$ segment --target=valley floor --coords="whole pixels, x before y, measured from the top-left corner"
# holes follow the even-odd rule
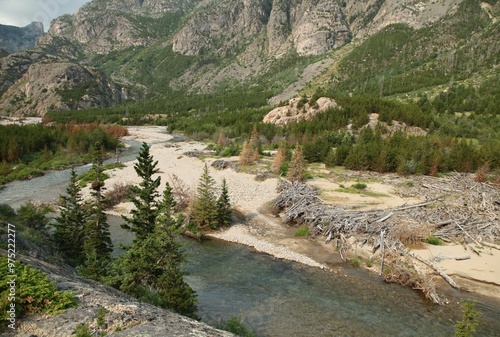
[[[324,237],[310,238],[294,237],[296,228],[286,226],[270,207],[277,194],[276,190],[278,183],[277,178],[270,178],[263,181],[256,181],[254,174],[238,172],[230,168],[223,170],[210,169],[210,173],[218,185],[225,177],[233,206],[239,213],[239,221],[227,230],[209,234],[210,237],[243,244],[254,248],[256,251],[269,254],[277,258],[295,261],[339,273],[343,263],[332,244],[324,244]],[[317,178],[307,182],[320,189],[322,199],[334,204],[359,209],[389,209],[406,204],[414,204],[424,199],[416,193],[412,195],[408,179],[394,175],[361,174],[357,172],[339,171],[332,174],[321,166],[309,168]],[[500,251],[485,247],[480,256],[461,246],[451,244],[435,246],[425,244],[412,251],[422,257],[431,260],[436,256],[452,256],[469,255],[470,259],[458,261],[450,258],[437,263],[447,274],[453,278],[460,288],[490,296],[500,298]],[[166,133],[164,127],[129,127],[129,134],[126,138],[148,143],[151,147],[150,153],[158,163],[163,186],[174,175],[181,179],[191,190],[195,191],[205,161],[209,167],[216,158],[206,157],[203,160],[184,154],[189,151],[202,151],[207,145],[197,142],[189,142],[165,143],[173,137]],[[135,173],[132,162],[127,162],[125,168],[108,171],[110,178],[106,182],[108,189],[117,183],[138,183],[139,179]],[[361,179],[369,181],[367,193],[347,193],[339,190],[339,186],[349,186]],[[112,210],[112,214],[126,214],[132,207],[131,203],[121,203]],[[356,248],[355,255],[364,260],[372,259],[371,252],[365,248]],[[376,261],[371,268],[377,274],[379,266]],[[421,178],[415,177],[416,186]]]

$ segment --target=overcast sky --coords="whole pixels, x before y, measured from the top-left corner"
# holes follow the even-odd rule
[[[55,18],[64,14],[73,14],[84,4],[91,1],[89,0],[0,0],[0,24],[23,27],[34,21],[42,21],[46,32],[47,31],[51,21]]]

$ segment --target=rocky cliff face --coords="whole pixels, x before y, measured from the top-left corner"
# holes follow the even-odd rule
[[[191,18],[173,38],[173,50],[186,55],[199,55],[212,52],[221,57],[237,54],[252,44],[259,44],[268,56],[281,56],[285,53],[294,50],[300,55],[314,55],[323,54],[335,47],[341,46],[348,42],[350,37],[349,28],[341,10],[336,1],[328,0],[317,1],[313,0],[231,0],[227,1],[212,1],[203,6],[199,6],[197,11]]]
[[[129,47],[146,46],[157,40],[144,29],[144,20],[160,17],[166,13],[176,13],[180,16],[197,2],[196,0],[116,0],[107,1],[95,0],[84,5],[76,14],[62,16],[53,21],[47,34],[39,41],[39,45],[52,45],[59,46],[61,37],[68,41],[79,43],[86,53],[106,54],[114,50],[121,50]]]
[[[0,48],[12,53],[21,50],[25,50],[33,48],[38,38],[43,35],[44,31],[43,23],[39,22],[32,22],[32,23],[22,28],[13,26],[0,25]]]
[[[16,84],[32,64],[42,61],[89,64],[106,71],[109,77],[141,92],[148,92],[153,82],[144,78],[165,76],[159,82],[173,89],[187,89],[193,92],[207,92],[215,90],[220,84],[250,82],[271,72],[278,61],[312,55],[328,58],[332,51],[349,43],[353,37],[362,40],[392,23],[404,23],[418,28],[454,12],[461,0],[445,0],[441,1],[385,0],[346,1],[332,0],[94,0],[84,5],[75,15],[65,15],[54,20],[47,34],[41,37],[33,50],[0,57],[0,95],[10,87],[16,86],[3,95],[0,114],[22,114],[35,111],[41,115],[50,107],[69,109],[111,104],[120,102],[109,85],[95,86],[108,90],[83,103],[54,102],[57,96],[35,95],[28,106],[21,108],[21,89]],[[173,59],[180,60],[184,57],[195,61],[181,62],[182,66],[165,75],[159,73],[147,74]],[[58,83],[49,84],[54,78],[39,71],[40,82],[58,88]],[[96,54],[108,61],[105,69],[96,59]],[[31,83],[34,78],[26,78],[19,83]],[[20,103],[9,106],[5,102],[13,101]],[[33,100],[51,98],[46,102]],[[151,55],[166,55],[156,59]],[[295,80],[283,84],[283,88]]]
[[[56,282],[56,287],[61,290],[70,290],[74,292],[79,303],[78,307],[67,310],[63,313],[54,316],[36,315],[20,320],[16,332],[6,331],[1,335],[7,337],[13,336],[24,337],[34,336],[41,337],[66,337],[75,336],[74,332],[77,326],[87,323],[92,330],[96,328],[96,318],[98,309],[103,307],[107,312],[104,318],[107,336],[137,336],[160,337],[171,336],[230,337],[235,335],[214,328],[205,324],[134,299],[114,289],[92,281],[76,277],[72,268],[64,265],[55,265],[30,257],[18,255],[19,259],[23,262],[43,271],[50,279]]]
[[[126,98],[126,92],[109,81],[101,72],[94,68],[67,62],[39,62],[30,66],[26,73],[0,97],[0,111],[5,111],[7,115],[24,116],[43,116],[47,111],[54,110],[58,111],[106,107],[121,101]]]

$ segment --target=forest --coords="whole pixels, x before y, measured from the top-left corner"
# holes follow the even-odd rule
[[[127,131],[123,126],[101,125],[96,123],[82,124],[66,123],[68,124],[44,125],[40,124],[34,125],[0,125],[0,185],[15,180],[28,179],[32,177],[42,175],[44,171],[51,169],[60,169],[77,164],[91,162],[90,153],[96,148],[105,151],[115,151],[120,145],[118,138],[124,136]]]

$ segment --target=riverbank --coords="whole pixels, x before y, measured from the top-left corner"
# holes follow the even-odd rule
[[[269,254],[277,258],[295,261],[311,266],[338,271],[341,261],[333,246],[324,244],[324,238],[309,239],[294,236],[296,228],[290,228],[282,224],[280,218],[274,215],[269,205],[277,196],[276,188],[278,183],[276,177],[257,182],[254,175],[235,171],[231,167],[221,171],[211,168],[210,172],[218,185],[225,178],[234,208],[241,214],[240,222],[225,231],[208,234],[212,237],[242,244],[252,247],[257,251]],[[206,145],[198,142],[166,143],[172,136],[165,133],[164,127],[129,127],[129,135],[124,138],[147,142],[151,146],[150,153],[157,160],[163,187],[166,181],[171,182],[171,177],[175,175],[194,192],[205,163],[210,166],[215,159],[208,157],[201,159],[185,155],[189,152],[203,151]],[[361,179],[361,175],[353,172],[339,172],[339,181],[323,178],[323,168],[315,167],[313,174],[322,178],[313,179],[310,183],[324,192],[320,196],[329,202],[359,209],[382,208],[391,208],[420,201],[422,199],[410,193],[402,193],[396,188],[398,177],[390,176],[368,182],[369,188],[365,193],[349,193],[341,188]],[[500,250],[486,249],[479,257],[469,251],[470,259],[461,261],[443,260],[438,263],[448,275],[453,277],[460,287],[486,295],[500,297]],[[125,168],[108,171],[110,177],[106,182],[108,189],[117,183],[138,183],[139,179],[133,168],[134,162],[127,162]],[[415,252],[425,258],[431,258],[438,255],[448,256],[463,255],[459,250],[464,248],[455,245],[437,246],[424,246]],[[133,206],[129,203],[122,203],[113,208],[111,214],[127,214]],[[359,249],[354,252],[366,261],[370,261],[370,251]]]

